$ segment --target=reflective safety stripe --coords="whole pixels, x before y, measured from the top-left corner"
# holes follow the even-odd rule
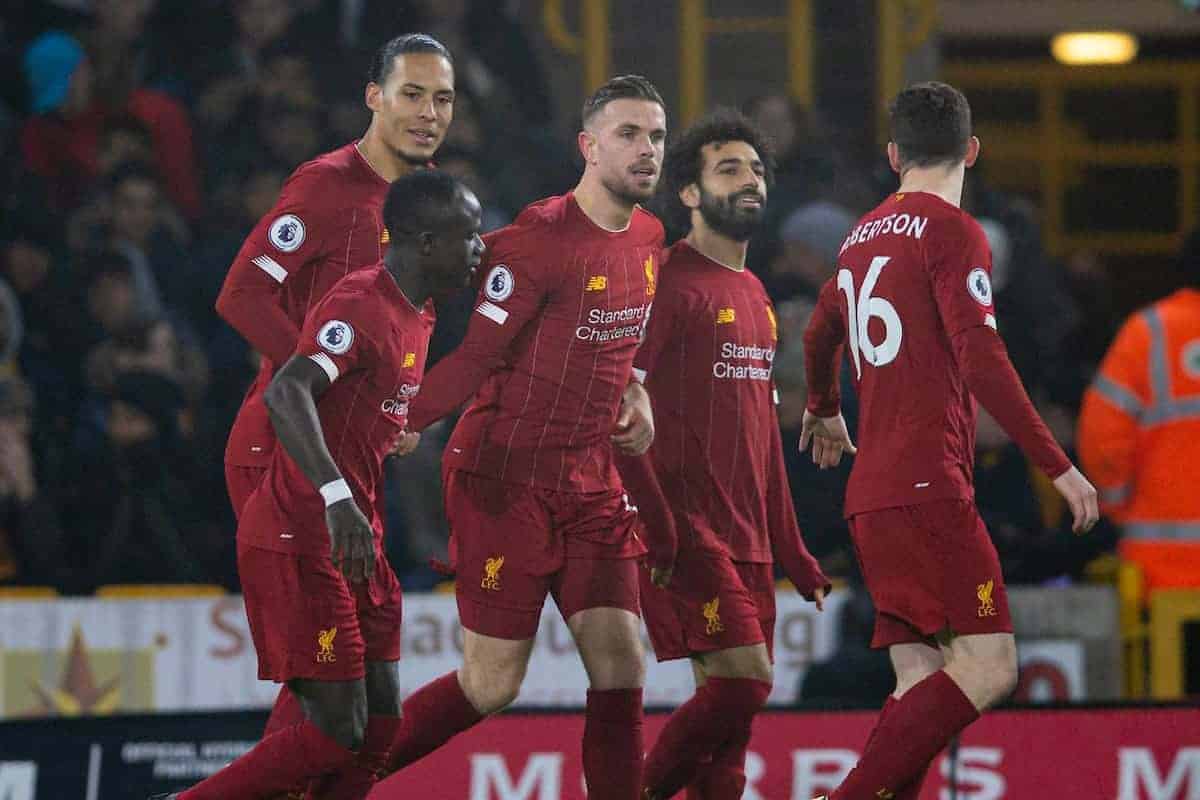
[[[1125,524],[1122,529],[1124,536],[1141,539],[1165,539],[1180,540],[1193,539],[1200,545],[1200,521],[1159,521],[1157,522],[1133,522]]]
[[[1131,493],[1131,487],[1128,483],[1117,487],[1107,488],[1099,488],[1098,493],[1100,502],[1107,505],[1117,505],[1125,503],[1129,500]]]
[[[1200,420],[1200,397],[1191,397],[1184,399],[1158,404],[1148,409],[1142,418],[1142,422],[1146,427],[1188,420]]]
[[[1098,374],[1093,382],[1092,388],[1120,409],[1135,417],[1140,417],[1143,410],[1143,405],[1136,395],[1129,389],[1115,382],[1103,374]]]
[[[1168,369],[1166,334],[1157,307],[1151,307],[1142,313],[1150,331],[1149,374],[1152,391],[1152,402],[1156,404],[1167,402],[1171,397],[1170,377]]]

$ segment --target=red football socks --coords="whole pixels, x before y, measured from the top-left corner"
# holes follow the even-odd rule
[[[403,718],[391,750],[386,772],[390,773],[401,769],[435,750],[454,736],[480,722],[483,718],[465,696],[455,672],[451,672],[421,687],[403,702]]]
[[[708,784],[715,779],[725,782],[745,780],[742,766],[754,715],[764,706],[772,684],[752,679],[710,678],[696,692],[694,696],[672,714],[646,761],[643,783],[647,790],[659,797],[671,797],[695,778],[704,759],[712,757],[712,763],[705,768],[704,782]],[[733,764],[734,753],[720,751],[730,741],[740,752],[741,762]],[[729,774],[735,768],[738,775]]]
[[[298,724],[306,718],[298,698],[291,692],[287,686],[283,685],[280,689],[264,730],[263,739],[279,730]]]
[[[393,743],[403,723],[400,717],[381,715],[371,715],[368,719],[363,745],[353,763],[340,772],[313,783],[305,796],[307,800],[362,800],[366,798],[371,788],[386,772]]]
[[[589,800],[637,800],[640,792],[644,751],[642,689],[588,690],[582,750],[585,779],[587,783]]]
[[[179,800],[258,800],[285,793],[306,781],[344,768],[353,762],[356,753],[343,747],[306,719],[298,724],[277,731],[264,739],[250,751],[202,782],[179,794]]]
[[[743,795],[746,782],[745,765],[746,755],[751,735],[751,726],[746,726],[740,731],[731,733],[730,737],[714,752],[709,762],[701,762],[695,776],[687,786],[686,800],[740,800]]]
[[[979,712],[945,671],[939,670],[912,688],[890,709],[886,707],[857,765],[831,796],[831,800],[893,800],[923,777],[931,762],[958,732],[978,718]]]

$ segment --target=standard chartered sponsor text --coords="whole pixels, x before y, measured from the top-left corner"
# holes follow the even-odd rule
[[[722,360],[714,361],[712,372],[714,377],[718,379],[750,380],[769,381],[771,377],[775,348],[751,344],[745,345],[730,341],[721,344],[720,354]],[[746,361],[752,363],[734,363],[740,361]]]
[[[626,338],[640,338],[649,305],[639,305],[616,310],[608,310],[601,308],[593,308],[588,311],[585,324],[576,327],[575,336],[582,341],[601,343]]]

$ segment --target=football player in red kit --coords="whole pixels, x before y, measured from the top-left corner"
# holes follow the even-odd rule
[[[274,373],[293,354],[305,314],[347,273],[379,262],[390,238],[382,219],[382,207],[390,181],[428,164],[443,139],[453,116],[454,74],[449,50],[425,34],[404,34],[385,43],[375,55],[364,97],[373,119],[362,138],[299,166],[286,182],[274,207],[247,237],[229,271],[216,304],[217,313],[248,341],[261,357],[260,372],[247,393],[229,436],[225,456],[226,484],[235,515],[240,515],[246,500],[261,481],[274,452],[275,438],[262,396]],[[267,724],[266,733],[299,720],[299,707],[283,688]],[[395,609],[395,625],[400,625],[399,593],[385,601]],[[407,437],[399,446],[413,446],[415,437]]]
[[[643,520],[652,569],[642,571],[641,607],[658,660],[691,658],[696,676],[697,693],[672,714],[646,761],[643,782],[645,798],[668,798],[687,785],[694,800],[739,800],[745,784],[744,764],[754,716],[764,705],[772,687],[771,651],[775,619],[774,561],[778,560],[799,591],[820,607],[830,584],[802,543],[789,488],[774,398],[772,368],[778,339],[775,313],[762,283],[746,266],[747,246],[762,217],[771,180],[771,158],[761,133],[743,115],[724,109],[691,125],[667,154],[664,179],[667,201],[689,234],[666,254],[647,334],[634,361],[634,373],[650,393],[655,419],[655,444],[645,456],[620,459],[622,476]]]
[[[385,459],[404,432],[411,401],[420,390],[429,339],[434,323],[432,301],[462,287],[482,255],[479,202],[469,190],[444,172],[420,171],[397,180],[388,192],[383,215],[394,240],[380,263],[345,275],[305,317],[294,354],[274,376],[263,397],[279,442],[262,482],[243,506],[238,533],[238,564],[252,636],[259,659],[259,678],[285,682],[303,707],[303,719],[267,735],[253,750],[177,797],[181,800],[266,799],[330,772],[346,769],[358,759],[380,759],[399,730],[399,629],[390,608],[379,603],[398,589],[396,578],[382,553],[382,531],[371,523]]]
[[[843,348],[847,351],[860,402],[858,450],[847,491],[845,510],[866,585],[877,611],[873,646],[888,648],[898,680],[855,768],[831,797],[835,800],[915,799],[929,764],[951,738],[1011,691],[1017,679],[1016,650],[999,558],[973,502],[972,471],[977,400],[1047,476],[1071,506],[1076,532],[1088,531],[1098,519],[1096,490],[1068,460],[1029,401],[997,332],[988,244],[980,225],[960,207],[964,173],[980,155],[966,97],[945,83],[922,83],[903,90],[892,104],[888,160],[900,177],[900,189],[857,223],[841,247],[837,275],[825,284],[804,338],[809,397],[800,446],[811,444],[813,461],[824,467],[835,465],[850,443],[839,409],[837,374]]]

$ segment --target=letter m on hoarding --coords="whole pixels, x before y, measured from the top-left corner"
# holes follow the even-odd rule
[[[1150,748],[1121,748],[1119,752],[1119,781],[1118,800],[1200,800],[1200,747],[1179,749],[1168,766],[1165,775],[1159,770],[1154,754]]]
[[[35,762],[0,761],[0,800],[35,800],[37,767]]]
[[[470,800],[560,800],[563,755],[559,753],[532,753],[515,783],[503,755],[494,752],[471,755]]]

